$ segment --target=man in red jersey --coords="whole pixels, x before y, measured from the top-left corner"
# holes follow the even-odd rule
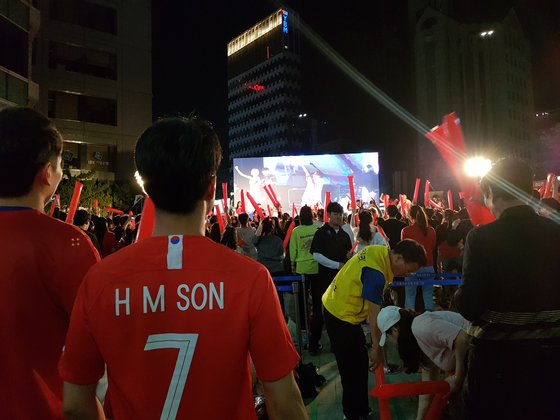
[[[24,108],[7,108],[0,111],[0,255],[0,341],[2,345],[0,352],[0,417],[8,419],[61,419],[63,383],[57,372],[57,363],[60,357],[68,327],[70,314],[78,288],[86,272],[99,258],[87,236],[76,227],[61,222],[43,214],[43,208],[55,191],[62,177],[61,159],[62,139],[49,120],[32,109]]]
[[[216,134],[208,123],[194,119],[171,118],[158,121],[141,135],[136,146],[136,164],[146,190],[156,206],[154,236],[123,249],[105,259],[88,273],[76,300],[64,354],[60,363],[60,372],[65,381],[64,410],[70,418],[102,418],[95,405],[95,387],[107,364],[111,409],[115,418],[146,419],[162,418],[169,419],[256,419],[251,389],[250,356],[264,387],[269,415],[274,419],[305,419],[307,415],[292,372],[299,358],[294,348],[281,311],[274,285],[266,269],[256,262],[204,237],[205,216],[213,209],[217,170],[221,159],[221,148]]]

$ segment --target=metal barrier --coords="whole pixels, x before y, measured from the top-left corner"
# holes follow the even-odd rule
[[[462,273],[445,272],[443,273],[417,273],[410,276],[406,276],[407,280],[399,281],[394,281],[389,285],[390,287],[407,286],[416,286],[439,285],[445,286],[456,285],[462,285]]]
[[[370,391],[370,395],[378,399],[380,416],[380,420],[390,420],[391,416],[389,406],[389,399],[394,398],[432,394],[433,396],[425,416],[423,420],[436,420],[441,419],[447,401],[446,397],[450,388],[449,383],[443,380],[437,381],[413,382],[408,382],[396,384],[387,384],[385,377],[383,364],[381,364],[375,369],[376,384],[374,388]]]
[[[302,314],[300,312],[299,301],[300,289],[299,285],[301,284],[304,295],[304,311],[306,312],[307,301],[305,297],[305,280],[303,275],[296,275],[292,276],[279,276],[273,277],[276,289],[278,293],[293,293],[295,302],[296,324],[296,332],[298,340],[298,350],[300,357],[303,357],[303,341],[301,323]],[[288,281],[292,283],[288,285],[277,285],[276,282],[288,282]]]

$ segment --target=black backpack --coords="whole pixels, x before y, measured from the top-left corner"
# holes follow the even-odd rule
[[[301,394],[303,398],[315,398],[318,394],[317,388],[325,384],[326,380],[324,376],[317,374],[317,367],[311,363],[305,364],[301,363],[295,368],[296,374],[296,381],[300,390]]]

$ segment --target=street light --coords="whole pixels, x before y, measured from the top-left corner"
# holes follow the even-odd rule
[[[490,30],[480,32],[479,35],[482,38],[489,37],[487,36],[492,36],[494,34],[494,30],[490,29]]]
[[[467,175],[471,177],[482,177],[492,168],[492,164],[490,160],[482,157],[473,157],[475,158],[470,158],[466,160],[464,166],[464,170]]]

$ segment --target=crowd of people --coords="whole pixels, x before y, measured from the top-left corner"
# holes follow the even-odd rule
[[[447,378],[458,418],[555,418],[554,381],[560,372],[557,361],[560,345],[560,225],[531,208],[532,171],[524,162],[511,158],[497,162],[480,184],[484,202],[498,220],[485,226],[473,227],[466,209],[432,209],[414,205],[408,210],[392,204],[381,210],[375,200],[345,211],[338,202],[330,202],[325,209],[304,205],[294,218],[280,209],[263,217],[226,209],[224,221],[212,213],[221,149],[217,135],[209,124],[196,118],[168,118],[156,122],[138,138],[134,159],[146,192],[155,204],[155,225],[152,237],[135,242],[136,227],[131,216],[103,218],[81,209],[74,214],[73,225],[61,222],[66,215],[58,211],[53,218],[43,213],[62,177],[62,138],[50,120],[29,108],[0,109],[0,247],[3,256],[0,267],[5,276],[0,285],[0,336],[4,344],[0,359],[0,400],[5,418],[196,418],[256,418],[252,394],[252,366],[266,396],[267,415],[274,419],[304,419],[308,417],[293,372],[300,359],[287,326],[286,310],[271,278],[296,273],[304,276],[304,294],[309,296],[309,354],[321,353],[321,336],[325,327],[341,375],[343,413],[348,420],[369,418],[368,372],[384,362],[383,346],[388,342],[396,343],[407,372],[424,371],[428,380],[454,370]],[[446,289],[434,300],[434,286],[423,286],[420,300],[415,286],[406,286],[403,294],[389,288],[395,277],[407,278],[420,271],[427,280],[441,271],[463,272],[463,283],[458,290]],[[106,373],[109,387],[102,405],[96,395],[96,385]],[[419,401],[418,418],[424,416],[429,398]],[[367,343],[362,324],[368,322],[372,342]]]

